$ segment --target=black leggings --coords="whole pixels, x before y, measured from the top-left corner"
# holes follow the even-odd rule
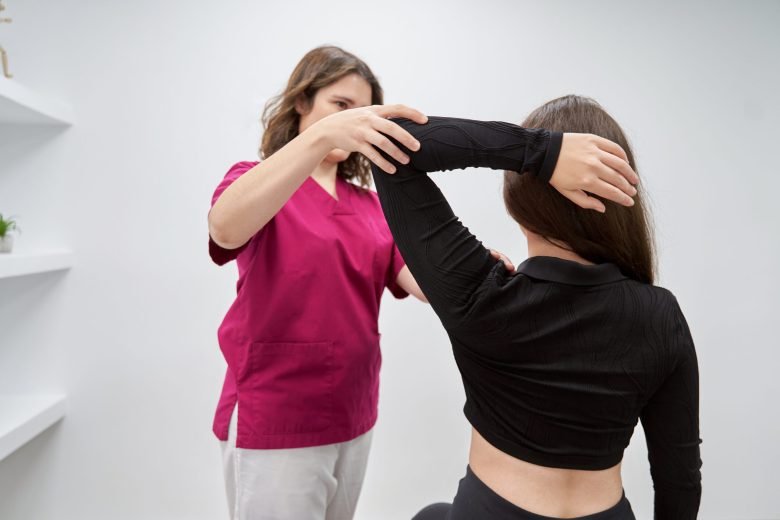
[[[511,503],[497,494],[485,484],[467,467],[466,475],[460,482],[457,493],[452,504],[444,503],[439,503],[428,506],[415,515],[412,520],[556,520],[551,517],[543,516],[527,511]],[[619,503],[607,510],[590,515],[583,516],[573,520],[635,520],[635,516],[627,499],[624,494]]]

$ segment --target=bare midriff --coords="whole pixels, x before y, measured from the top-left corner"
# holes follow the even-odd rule
[[[499,450],[487,442],[473,427],[469,461],[470,468],[477,477],[501,497],[521,508],[536,514],[558,518],[574,518],[604,511],[614,506],[621,500],[623,492],[620,463],[605,470],[581,470],[554,468],[537,465],[518,459]]]

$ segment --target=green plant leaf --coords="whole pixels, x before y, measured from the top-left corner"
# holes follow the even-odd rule
[[[0,238],[4,238],[10,231],[17,230],[18,228],[17,224],[14,218],[10,217],[6,218],[0,212]]]

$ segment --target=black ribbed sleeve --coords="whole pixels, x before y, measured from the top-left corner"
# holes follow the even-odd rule
[[[699,416],[699,382],[697,357],[689,329],[684,317],[675,300],[674,305],[677,309],[672,318],[674,330],[667,337],[670,356],[675,362],[670,375],[665,379],[649,400],[641,413],[641,421],[645,434],[651,471],[655,493],[654,505],[655,519],[695,519],[699,508],[702,490],[700,469],[702,464],[700,457]]]
[[[418,125],[406,119],[393,120],[413,135],[421,144],[421,150],[414,154],[397,143],[411,158],[410,164],[403,165],[386,156],[398,169],[392,176],[373,166],[374,179],[381,203],[397,245],[415,278],[445,327],[455,326],[468,311],[474,292],[497,262],[484,247],[457,218],[442,193],[426,173],[470,167],[485,167],[533,174],[549,179],[556,164],[562,135],[539,129],[525,129],[506,122],[488,122],[456,118],[430,117],[426,125]]]

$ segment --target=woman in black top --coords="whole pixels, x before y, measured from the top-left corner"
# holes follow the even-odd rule
[[[401,253],[449,335],[466,392],[465,414],[473,427],[469,464],[453,504],[435,504],[420,512],[414,519],[552,518],[627,519],[635,518],[623,493],[620,468],[623,452],[640,417],[644,428],[655,491],[655,519],[695,519],[701,495],[698,414],[698,370],[695,350],[685,319],[672,293],[653,284],[654,263],[650,231],[640,197],[632,208],[609,203],[606,214],[580,209],[560,195],[573,196],[557,184],[556,160],[569,132],[597,134],[622,146],[632,167],[636,166],[621,128],[597,103],[585,98],[569,96],[549,102],[535,111],[522,125],[550,130],[526,129],[506,123],[431,117],[426,125],[398,122],[422,144],[407,166],[396,162],[397,173],[391,176],[374,167],[374,178],[385,215]],[[514,273],[506,270],[461,223],[426,172],[475,166],[505,170],[504,199],[508,210],[527,236],[530,256]]]

